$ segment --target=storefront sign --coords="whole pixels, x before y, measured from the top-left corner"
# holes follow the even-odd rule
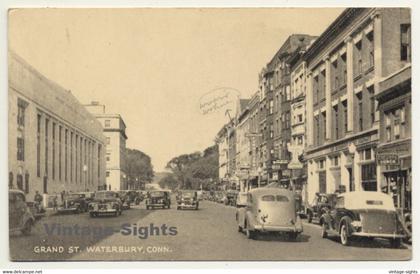
[[[377,164],[380,165],[399,165],[399,158],[397,154],[378,154],[377,157]]]

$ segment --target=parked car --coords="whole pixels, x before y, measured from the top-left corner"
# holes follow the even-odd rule
[[[248,239],[255,239],[259,233],[268,232],[286,233],[290,239],[296,239],[299,234],[303,231],[302,223],[300,218],[296,212],[296,205],[293,191],[279,188],[258,188],[248,191],[246,207],[237,208],[236,219],[238,226],[238,231],[246,234]]]
[[[86,199],[86,195],[83,193],[68,193],[63,196],[63,201],[61,205],[57,208],[58,213],[78,213],[87,212],[88,210],[88,203]]]
[[[117,193],[113,191],[99,191],[95,193],[94,199],[89,205],[89,213],[91,217],[95,217],[99,215],[103,215],[112,214],[115,216],[122,215],[122,203]]]
[[[91,192],[87,191],[89,192],[79,192],[80,194],[84,194],[86,203],[87,203],[87,205],[94,200],[95,192]]]
[[[337,199],[332,209],[322,215],[320,222],[322,226],[321,234],[323,238],[333,235],[340,237],[341,244],[348,245],[353,237],[365,237],[370,239],[375,238],[384,238],[389,239],[392,247],[399,247],[402,239],[406,236],[404,232],[393,203],[393,198],[384,193],[364,191],[357,191],[340,194]]]
[[[148,191],[146,202],[146,209],[153,209],[157,207],[165,208],[169,209],[171,204],[170,193],[167,191],[158,190]]]
[[[311,206],[307,208],[307,212],[306,213],[308,222],[310,223],[314,221],[315,220],[319,221],[320,217],[326,212],[330,209],[335,202],[337,195],[338,194],[334,194],[316,193],[316,195],[313,202]]]
[[[238,191],[236,190],[228,190],[226,194],[226,198],[224,202],[225,202],[226,205],[236,206],[236,201],[238,193]]]
[[[119,192],[118,190],[118,195],[122,203],[122,209],[130,209],[131,203],[131,198],[128,190],[120,190]]]
[[[177,198],[177,210],[186,208],[198,210],[199,206],[198,194],[197,191],[191,190],[183,190],[178,193]]]
[[[19,231],[25,235],[29,235],[35,223],[35,219],[30,209],[27,205],[25,195],[23,191],[19,190],[9,190],[9,233],[12,232]]]

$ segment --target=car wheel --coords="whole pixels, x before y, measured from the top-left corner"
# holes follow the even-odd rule
[[[122,210],[119,210],[119,215],[122,215]]]
[[[252,239],[255,240],[257,235],[257,232],[252,230],[249,230],[247,227],[245,231],[245,232],[248,239]]]
[[[347,224],[344,222],[341,227],[340,230],[340,240],[342,245],[348,246],[349,244],[349,237],[348,233]]]
[[[321,237],[323,238],[327,238],[328,236],[327,229],[327,225],[324,221],[321,226]]]
[[[170,209],[170,205],[168,205],[168,209]]]
[[[27,220],[24,225],[24,226],[21,231],[23,235],[27,236],[28,235],[31,233],[32,226],[32,222],[31,220]]]
[[[390,243],[392,248],[400,248],[401,246],[401,239],[399,238],[395,239],[390,239]]]

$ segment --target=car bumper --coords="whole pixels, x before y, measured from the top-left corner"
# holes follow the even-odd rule
[[[197,206],[197,204],[188,204],[180,203],[182,204],[178,204],[178,207],[187,208],[196,208]]]
[[[90,213],[95,213],[99,214],[104,213],[113,213],[117,212],[117,209],[101,209],[99,210],[91,210]]]
[[[153,204],[145,204],[148,206],[153,206],[151,207],[158,206],[166,206],[166,204],[162,203],[155,203]]]
[[[299,232],[297,233],[303,232],[303,228],[298,226],[281,226],[263,225],[255,225],[254,228],[254,230],[256,230],[264,232]]]
[[[70,208],[63,208],[61,207],[56,210],[59,212],[73,212],[78,210],[79,209],[74,207]]]
[[[402,234],[393,234],[375,233],[358,232],[354,232],[350,235],[354,236],[363,237],[368,237],[385,238],[389,238],[394,239],[401,238],[405,238],[406,236]]]

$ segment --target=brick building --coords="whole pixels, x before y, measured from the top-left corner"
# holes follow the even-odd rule
[[[378,104],[374,96],[379,92],[379,84],[381,79],[401,67],[400,52],[401,42],[399,38],[400,34],[400,26],[410,20],[409,9],[393,8],[382,9],[374,8],[351,8],[345,10],[321,35],[311,46],[305,54],[304,59],[308,68],[307,77],[306,115],[308,123],[307,130],[307,146],[305,154],[308,166],[308,197],[310,202],[317,192],[331,193],[337,191],[353,191],[358,190],[377,191],[381,188],[378,178],[380,172],[377,168],[376,161],[376,153],[379,142],[379,117]]]

